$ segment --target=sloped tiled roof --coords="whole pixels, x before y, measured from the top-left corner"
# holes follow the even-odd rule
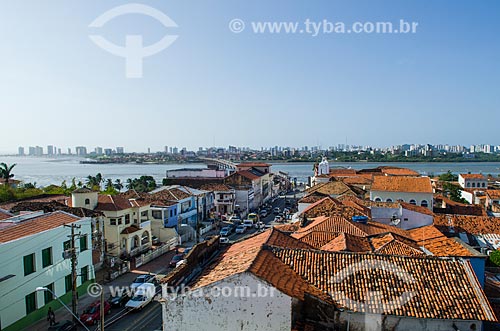
[[[312,193],[307,195],[302,198],[297,202],[300,203],[313,203],[317,202],[322,199],[326,197],[327,195],[318,192],[314,192]]]
[[[390,176],[419,176],[420,174],[419,172],[406,168],[389,167],[385,167],[381,169],[382,173],[383,173]]]
[[[427,208],[425,207],[419,206],[404,202],[400,201],[399,204],[405,209],[423,214],[429,215],[430,216],[434,216],[434,213]]]
[[[12,217],[13,215],[7,211],[2,209],[0,209],[0,220],[2,220]]]
[[[434,224],[441,232],[450,232],[451,228],[452,228],[454,232],[465,232],[476,235],[479,234],[500,234],[500,218],[484,216],[455,215],[437,214],[434,218]]]
[[[109,195],[99,194],[98,199],[98,204],[95,210],[104,211],[119,211],[128,209],[133,207],[129,199],[119,195]]]
[[[364,237],[359,237],[355,236],[345,233],[340,233],[337,237],[320,247],[320,250],[329,251],[337,251],[360,252],[368,252],[372,250],[368,238]]]
[[[340,195],[348,193],[356,194],[350,187],[341,181],[333,180],[335,181],[330,181],[326,183],[321,183],[314,186],[308,189],[307,190],[308,193],[318,192],[319,193],[327,195]]]
[[[303,210],[302,214],[309,218],[314,218],[320,216],[327,216],[342,215],[346,217],[361,216],[366,216],[366,211],[362,211],[357,208],[354,208],[335,199],[330,197],[326,197],[310,205],[305,209]]]
[[[486,177],[484,175],[480,174],[460,174],[461,177],[465,179],[486,179]]]
[[[434,255],[437,256],[455,256],[466,257],[475,256],[469,250],[457,242],[445,236],[433,225],[431,225],[413,229],[408,231],[412,239],[416,241],[420,247],[424,247]]]
[[[70,224],[80,220],[79,217],[61,211],[57,211],[52,213],[46,214],[16,223],[9,227],[0,230],[0,244],[21,238],[32,235],[68,224]]]
[[[375,312],[407,317],[442,319],[449,319],[495,321],[495,316],[468,261],[427,257],[413,257],[318,251],[275,247],[272,253],[315,287],[332,296],[337,305],[356,312],[370,312],[369,306],[358,304],[371,299],[365,297],[367,293],[376,293],[378,299],[372,300],[371,312]],[[402,302],[397,299],[408,298]],[[353,299],[359,303],[353,303]]]
[[[210,267],[205,270],[193,286],[193,288],[202,287],[221,280],[227,277],[244,272],[249,271],[261,251],[264,244],[271,243],[278,245],[286,244],[287,247],[304,248],[310,248],[307,244],[303,243],[288,236],[275,229],[271,229],[243,241],[232,245],[224,252],[218,258]]]
[[[56,201],[46,202],[37,202],[25,201],[19,203],[10,209],[15,213],[19,212],[28,211],[43,211],[47,213],[58,211],[63,211],[76,216],[81,217],[95,217],[102,216],[102,212],[84,208],[79,207],[77,208],[68,206],[63,204]]]
[[[395,176],[375,176],[371,189],[373,191],[405,192],[418,193],[433,193],[431,182],[429,177],[417,177]]]
[[[500,190],[486,190],[486,194],[488,195],[490,199],[500,199]]]
[[[226,185],[225,184],[217,183],[207,183],[209,184],[205,184],[201,185],[200,189],[202,190],[211,191],[232,191],[232,189]]]

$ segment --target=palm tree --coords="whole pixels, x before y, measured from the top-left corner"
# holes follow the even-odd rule
[[[13,168],[17,165],[15,164],[13,164],[9,166],[5,163],[1,162],[3,163],[0,163],[0,177],[4,179],[5,179],[5,185],[9,186],[8,185],[9,183],[9,179],[14,177],[14,174],[11,173]]]
[[[117,191],[121,191],[122,190],[124,186],[120,179],[116,179],[115,182],[114,187]]]
[[[127,189],[132,189],[134,187],[134,183],[132,179],[130,178],[128,178],[126,182],[127,183],[126,186]]]
[[[112,180],[113,179],[108,179],[106,180],[105,189],[106,191],[111,190],[109,189],[114,188],[114,186]]]

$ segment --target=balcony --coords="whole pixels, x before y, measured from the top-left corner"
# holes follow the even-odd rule
[[[151,225],[151,221],[149,220],[145,221],[141,221],[140,226],[141,230],[142,229],[149,227],[150,229]]]

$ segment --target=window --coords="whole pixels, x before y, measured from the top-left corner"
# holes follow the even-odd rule
[[[410,204],[415,205],[416,205],[416,201],[413,199],[412,198],[409,202]]]
[[[393,201],[393,200],[389,198],[385,200],[387,201],[385,202],[392,203]]]
[[[82,284],[87,281],[88,281],[89,277],[88,278],[89,269],[88,271],[88,266],[84,266],[86,267],[81,268],[81,282]]]
[[[482,186],[484,189],[485,187],[485,183],[483,181]]]
[[[169,216],[172,217],[173,217],[173,210],[170,210],[169,212]]]
[[[85,199],[85,205],[90,205],[90,199],[86,198],[88,199]]]
[[[472,185],[473,188],[477,187],[476,186],[475,182],[473,182]]]
[[[35,260],[35,254],[34,253],[24,256],[23,260],[24,264],[24,275],[26,276],[35,272],[36,271]]]
[[[423,207],[428,207],[428,202],[426,200],[422,200],[421,205]]]
[[[375,201],[376,202],[381,202],[382,200],[380,198],[376,198]]]
[[[36,300],[36,292],[33,292],[25,296],[26,312],[27,315],[31,313],[37,309]]]
[[[42,267],[45,268],[53,264],[52,255],[52,247],[48,247],[50,248],[43,249],[42,252]]]
[[[153,210],[152,213],[152,217],[155,219],[162,219],[162,211],[158,210]]]
[[[122,218],[121,217],[117,219],[117,224],[120,225],[122,224]]]
[[[470,183],[468,181],[466,185],[468,187],[470,187]]]
[[[130,224],[130,216],[128,213],[126,216],[125,214],[124,220],[125,218],[125,222],[126,226],[128,224]]]
[[[64,242],[63,245],[63,250],[66,251],[70,249],[71,247],[71,242],[72,241],[68,240]]]
[[[71,291],[72,289],[72,275],[70,274],[66,276],[65,277],[65,293],[67,293]]]
[[[80,252],[82,252],[88,249],[88,246],[87,233],[79,238],[80,242]]]
[[[44,286],[50,291],[44,291],[44,303],[45,305],[51,302],[54,298],[52,293],[54,292],[54,283],[51,283],[51,284]]]
[[[110,225],[116,225],[116,219],[110,219]]]

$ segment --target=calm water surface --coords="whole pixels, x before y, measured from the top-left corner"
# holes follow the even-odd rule
[[[118,179],[124,181],[128,178],[134,178],[143,175],[151,175],[160,183],[167,170],[183,168],[197,168],[206,167],[202,164],[80,164],[80,158],[56,158],[10,157],[0,157],[0,162],[13,163],[17,164],[13,172],[16,179],[28,182],[35,182],[41,186],[53,184],[60,184],[64,179],[70,184],[72,177],[83,181],[89,174],[94,175],[100,172],[105,178]],[[466,172],[500,175],[500,162],[468,162],[466,163],[388,163],[391,165],[413,169],[425,175],[432,174],[439,174],[450,170],[455,173],[465,173]],[[282,171],[287,173],[292,177],[296,177],[298,181],[306,182],[308,176],[312,175],[313,163],[273,163],[272,172]],[[357,163],[335,163],[331,162],[330,167],[348,167],[356,169],[371,168],[389,164],[361,162]]]

